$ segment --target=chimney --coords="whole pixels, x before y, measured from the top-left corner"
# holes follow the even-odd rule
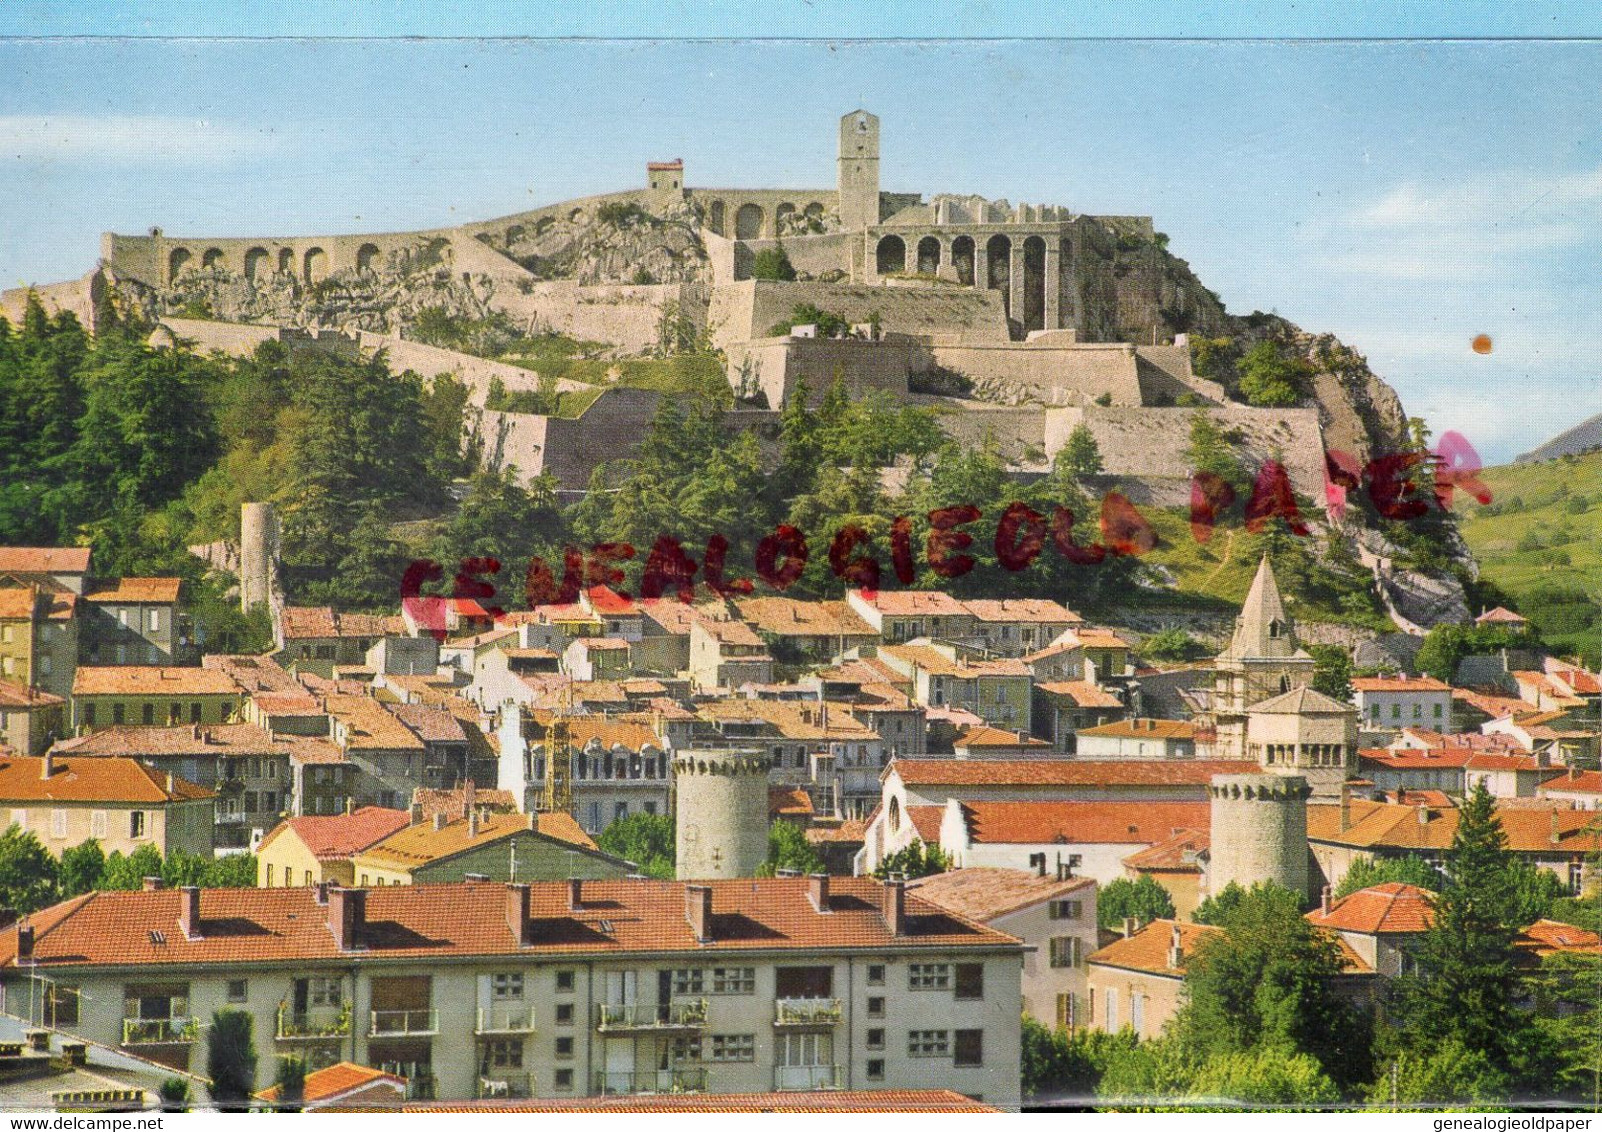
[[[464,781],[463,790],[463,800],[462,804],[464,816],[471,814],[475,808],[476,798],[475,786],[474,781],[470,778]]]
[[[1171,930],[1170,944],[1167,955],[1167,964],[1170,969],[1177,970],[1182,966],[1184,958],[1184,952],[1180,927],[1178,923],[1173,923]]]
[[[33,958],[35,939],[35,928],[30,924],[23,924],[18,927],[17,936],[17,957],[19,961],[27,961]]]
[[[146,876],[142,878],[142,889],[145,891],[157,891],[164,889],[164,882],[162,878],[158,876]]]
[[[424,819],[424,808],[420,802],[412,802],[410,809],[410,824],[414,825],[421,824]]]
[[[41,761],[41,779],[48,780],[53,774],[55,770],[54,759],[53,753],[47,749],[42,756]]]
[[[444,829],[448,820],[448,814],[442,810],[433,814],[433,828],[436,832]]]
[[[583,882],[581,878],[569,878],[568,883],[569,910],[576,912],[583,909],[582,890]]]
[[[819,913],[827,913],[831,911],[829,900],[829,875],[820,873],[815,873],[808,876],[808,894],[810,902]]]
[[[894,936],[900,936],[906,933],[905,886],[901,879],[887,879],[884,884],[882,895],[882,914],[887,930]]]
[[[1332,887],[1326,884],[1321,890],[1320,909],[1322,915],[1328,916],[1331,910],[1332,902]]]
[[[170,795],[174,794],[176,782],[174,772],[168,771],[166,775],[166,792]]]
[[[471,811],[467,814],[468,832],[469,838],[474,838],[478,835],[479,829],[478,816],[476,811]]]
[[[314,899],[316,904],[321,905],[327,905],[330,886],[329,882],[325,881],[320,881],[314,887]]]
[[[1430,808],[1426,805],[1421,805],[1417,807],[1417,819],[1420,826],[1424,826],[1428,824],[1431,816]]]
[[[1562,839],[1558,812],[1555,809],[1550,812],[1550,843],[1555,846],[1560,844]]]
[[[354,798],[351,796],[347,796],[345,802],[344,812],[348,816],[353,814],[355,809]]]
[[[328,923],[338,948],[342,951],[357,950],[365,921],[365,910],[366,890],[357,888],[330,888],[328,902]]]
[[[711,938],[712,905],[713,891],[710,886],[700,885],[686,885],[684,890],[686,902],[686,919],[699,942],[710,942]]]
[[[1122,921],[1122,930],[1124,938],[1130,938],[1138,931],[1139,925],[1139,920],[1135,917],[1125,917]]]
[[[1581,776],[1581,769],[1578,764],[1571,764],[1568,769],[1568,776],[1571,781],[1578,781]]]
[[[1350,828],[1351,793],[1349,785],[1343,783],[1340,788],[1339,801],[1339,832],[1345,832]]]
[[[197,722],[192,725],[192,736],[193,740],[198,741],[202,739],[200,724]]]
[[[200,888],[195,886],[184,886],[180,891],[179,924],[186,938],[192,940],[201,938]]]
[[[530,903],[531,889],[528,883],[512,883],[507,885],[507,896],[506,911],[507,923],[513,938],[520,947],[528,943],[528,926],[530,914]]]

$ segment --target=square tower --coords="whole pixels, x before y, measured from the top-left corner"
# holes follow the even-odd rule
[[[859,231],[878,224],[880,217],[879,184],[879,118],[865,110],[859,109],[841,117],[838,156],[838,210],[842,227],[848,231]]]

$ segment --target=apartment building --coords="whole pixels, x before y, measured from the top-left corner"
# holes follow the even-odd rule
[[[213,795],[209,790],[127,758],[63,758],[48,753],[40,758],[0,757],[0,812],[11,824],[34,834],[54,856],[93,838],[107,854],[117,850],[126,855],[149,843],[165,855],[175,850],[210,856],[213,848]]]
[[[0,1008],[15,1015],[50,1014],[63,1029],[179,1067],[204,1060],[200,1020],[227,1006],[250,1013],[263,1061],[287,1052],[306,1055],[314,1068],[349,1060],[406,1077],[413,1095],[446,1098],[949,1088],[1010,1110],[1020,1101],[1020,940],[945,912],[892,882],[818,876],[690,884],[644,880],[402,886],[378,889],[300,888],[107,892],[72,898],[0,933]]]
[[[30,755],[42,754],[65,730],[66,702],[64,698],[40,689],[0,678],[0,743],[19,753]]]
[[[129,665],[78,668],[72,688],[72,724],[80,732],[125,724],[147,726],[186,724],[218,724],[231,721],[240,710],[244,697],[238,685],[223,671],[206,668]]]
[[[81,598],[87,613],[80,646],[85,663],[92,665],[130,664],[147,665],[181,663],[185,640],[179,621],[180,578],[172,577],[128,577],[93,585]]]
[[[78,658],[78,596],[70,591],[53,591],[34,584],[0,586],[0,679],[28,687],[37,688],[65,698],[71,691]]]

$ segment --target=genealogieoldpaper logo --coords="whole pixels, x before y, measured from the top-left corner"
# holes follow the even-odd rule
[[[1457,432],[1446,432],[1436,449],[1379,456],[1360,466],[1352,455],[1335,449],[1326,453],[1324,509],[1338,521],[1345,513],[1349,491],[1363,489],[1379,517],[1404,522],[1450,507],[1458,488],[1484,506],[1492,495],[1478,476],[1482,464],[1472,445]],[[675,535],[661,534],[647,553],[640,579],[640,597],[695,601],[698,582],[719,597],[751,595],[758,580],[777,593],[798,582],[813,551],[804,531],[782,523],[758,542],[750,565],[756,578],[729,574],[729,539],[718,533],[708,539],[698,562]],[[998,565],[1011,573],[1025,570],[1050,546],[1072,565],[1096,565],[1114,556],[1141,556],[1157,546],[1157,531],[1124,494],[1110,490],[1101,500],[1097,524],[1100,542],[1076,542],[1076,514],[1061,504],[1048,516],[1022,501],[1012,501],[995,519],[992,544]],[[415,624],[444,640],[447,601],[475,601],[494,620],[504,617],[505,609],[494,601],[503,564],[495,557],[470,557],[459,561],[449,598],[423,594],[424,586],[445,581],[445,567],[429,559],[410,562],[401,581],[402,605]],[[541,557],[532,558],[525,571],[523,596],[528,607],[575,602],[584,588],[607,585],[627,599],[621,563],[636,559],[637,549],[627,542],[603,542],[587,549],[565,546],[559,573]],[[922,562],[940,578],[957,578],[972,572],[978,561],[965,551],[976,544],[972,528],[986,517],[978,506],[965,504],[929,510]],[[1310,535],[1283,463],[1265,460],[1238,517],[1248,533],[1259,533],[1276,517],[1297,537]],[[871,549],[872,535],[859,524],[846,523],[836,530],[826,550],[830,572],[848,585],[871,591],[880,588],[886,571]],[[1236,518],[1237,491],[1218,474],[1196,470],[1190,480],[1189,528],[1196,543],[1206,543],[1219,523]],[[912,517],[899,514],[890,524],[890,571],[902,586],[911,585],[916,577]]]

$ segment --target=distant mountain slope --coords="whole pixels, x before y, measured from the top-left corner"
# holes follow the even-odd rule
[[[1517,456],[1514,462],[1519,464],[1556,459],[1563,456],[1582,453],[1602,446],[1602,412],[1561,433],[1530,452]]]

